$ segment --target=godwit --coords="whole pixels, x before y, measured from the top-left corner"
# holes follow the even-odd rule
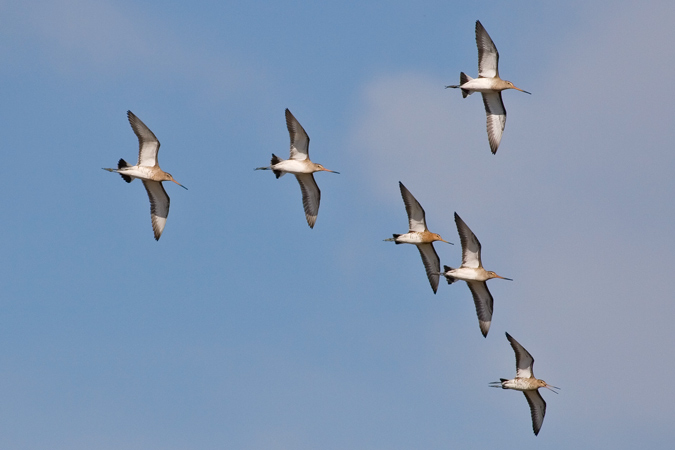
[[[441,241],[451,244],[443,239],[438,234],[429,232],[426,223],[424,210],[419,203],[403,184],[399,182],[400,190],[406,209],[409,221],[409,232],[405,234],[393,234],[393,238],[385,239],[385,241],[393,241],[397,244],[407,243],[416,245],[421,255],[430,284],[434,293],[437,292],[440,268],[440,261],[432,243],[435,241]]]
[[[119,173],[128,184],[135,178],[141,179],[150,199],[152,225],[155,239],[159,240],[165,226],[169,211],[170,199],[163,187],[161,181],[171,181],[186,189],[188,189],[173,179],[172,175],[160,169],[157,156],[160,145],[159,141],[149,128],[137,117],[130,110],[126,113],[131,126],[139,141],[139,156],[137,165],[131,166],[123,159],[119,160],[117,169],[109,168],[103,168],[108,171]]]
[[[506,114],[501,95],[501,91],[507,89],[515,89],[530,94],[532,94],[514,86],[510,81],[502,80],[498,73],[498,64],[499,54],[492,40],[480,22],[476,20],[476,40],[478,49],[479,69],[478,78],[474,79],[461,72],[459,85],[450,85],[445,88],[461,88],[463,99],[474,92],[481,92],[487,115],[487,131],[492,154],[496,153],[502,137],[506,119]]]
[[[556,390],[561,388],[549,385],[543,380],[535,378],[533,374],[533,367],[534,359],[526,349],[507,333],[505,334],[510,343],[516,355],[516,367],[517,369],[516,378],[510,380],[501,378],[499,382],[494,382],[490,383],[490,387],[500,387],[504,389],[515,389],[523,392],[530,407],[534,434],[537,436],[542,425],[546,409],[546,403],[538,392],[538,388],[545,387],[557,394]]]
[[[462,263],[460,268],[454,269],[448,266],[444,266],[444,275],[450,285],[458,280],[462,280],[466,281],[473,297],[481,331],[484,337],[486,337],[490,327],[493,308],[493,299],[486,285],[486,280],[493,278],[499,278],[512,281],[510,278],[506,278],[498,275],[494,272],[485,270],[482,265],[481,258],[481,244],[473,233],[460,217],[455,212],[454,216],[461,242],[462,250]]]
[[[309,158],[308,149],[310,138],[297,120],[287,108],[285,112],[287,126],[290,136],[290,157],[286,161],[272,153],[271,165],[267,167],[259,167],[254,170],[272,170],[277,179],[287,173],[291,173],[295,175],[299,183],[302,192],[304,209],[308,225],[313,228],[317,218],[320,201],[320,191],[313,177],[314,172],[323,171],[339,173],[325,168],[320,164],[313,163]]]

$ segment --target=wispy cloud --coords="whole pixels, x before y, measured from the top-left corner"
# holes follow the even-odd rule
[[[596,379],[610,380],[633,367],[645,367],[661,381],[673,370],[672,358],[663,358],[669,351],[660,344],[673,339],[668,323],[672,316],[671,285],[653,275],[654,266],[670,274],[674,241],[669,230],[675,218],[671,205],[673,192],[672,173],[671,104],[675,89],[664,77],[675,69],[675,59],[669,43],[675,39],[675,12],[667,2],[658,2],[650,8],[628,3],[598,15],[547,56],[550,66],[536,70],[537,78],[523,84],[534,93],[531,97],[512,92],[503,93],[509,115],[501,148],[495,157],[488,152],[483,105],[477,94],[462,100],[456,91],[443,91],[443,85],[454,81],[422,73],[379,76],[364,86],[352,146],[362,157],[373,188],[381,198],[399,203],[395,182],[401,179],[417,195],[416,186],[446,198],[443,204],[460,212],[481,239],[491,266],[518,280],[509,286],[494,284],[496,318],[491,333],[504,333],[502,327],[537,339],[558,356],[558,384],[570,383],[582,373]],[[662,397],[647,397],[628,391],[618,382],[607,381],[601,386],[578,386],[574,401],[607,406],[593,406],[575,420],[591,422],[610,409],[648,412],[630,417],[642,425],[659,420],[668,409],[675,391],[661,386]],[[446,213],[436,206],[435,217]]]
[[[65,0],[60,2],[45,1],[5,4],[0,9],[4,17],[0,21],[6,41],[16,45],[7,45],[4,51],[17,53],[32,52],[31,57],[42,60],[59,75],[70,77],[93,74],[111,79],[135,75],[151,77],[159,81],[177,79],[202,85],[214,95],[231,93],[261,76],[259,71],[254,71],[249,62],[227,49],[220,48],[216,54],[208,44],[190,36],[191,41],[172,30],[172,24],[164,22],[140,7],[103,0]]]
[[[397,181],[427,183],[430,179],[443,180],[453,152],[452,146],[462,145],[462,136],[456,136],[450,123],[456,119],[450,106],[452,93],[444,89],[443,80],[419,73],[406,73],[397,75],[384,76],[373,80],[363,88],[362,100],[354,127],[352,143],[349,147],[363,164],[363,169],[379,194],[389,198],[392,190],[396,191]]]

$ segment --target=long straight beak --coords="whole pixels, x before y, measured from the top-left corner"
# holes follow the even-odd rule
[[[187,190],[189,189],[187,188],[181,184],[174,180],[170,180],[174,182],[183,188]]]
[[[325,169],[325,168],[321,170],[333,173],[339,174],[340,172],[335,171],[327,169]]]
[[[530,94],[531,96],[531,92],[526,91],[522,89],[518,88],[514,86],[513,89],[514,89],[518,90],[527,94]]]
[[[553,392],[557,394],[559,393],[553,389],[558,389],[558,390],[561,388],[553,386],[546,384],[548,385],[544,386]]]
[[[502,279],[510,281],[513,281],[513,279],[508,278],[497,275],[496,276],[496,277]]]
[[[454,243],[451,243],[442,239],[441,240],[441,241],[447,243],[451,245],[454,245]]]

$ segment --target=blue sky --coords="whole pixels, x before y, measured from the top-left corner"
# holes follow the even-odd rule
[[[675,370],[673,316],[675,153],[672,148],[675,11],[669,2],[378,2],[183,2],[75,1],[0,2],[0,80],[2,84],[2,276],[0,280],[0,447],[18,449],[227,449],[671,448],[675,388],[670,379]],[[402,181],[425,208],[429,228],[457,245],[436,244],[442,265],[462,262],[452,213],[457,212],[481,240],[485,267],[515,281],[490,281],[496,307],[488,338],[481,337],[470,292],[463,282],[430,289],[416,248],[381,241],[408,228],[397,182]],[[140,117],[161,140],[160,164],[190,190],[167,184],[172,209],[161,241],[153,240],[147,195],[138,180],[129,185],[99,168],[137,159],[137,141],[125,117],[128,109]],[[479,18],[500,50],[500,75],[532,93],[504,92],[508,121],[497,156],[489,152],[482,101],[443,87],[478,71],[473,22]],[[323,198],[315,229],[306,226],[297,181],[252,170],[268,163],[272,152],[289,155],[284,109],[289,108],[308,132],[312,159],[342,174],[316,174]],[[539,437],[532,435],[528,406],[521,393],[488,388],[488,382],[515,375],[514,354],[503,334],[507,330],[535,357],[534,375],[562,388],[559,396],[542,391],[549,408]]]

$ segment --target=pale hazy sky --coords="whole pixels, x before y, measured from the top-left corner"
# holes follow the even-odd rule
[[[0,289],[0,447],[16,449],[291,449],[608,448],[671,448],[674,422],[675,308],[672,292],[675,210],[673,128],[675,12],[671,2],[376,2],[185,2],[75,0],[65,1],[0,2],[0,79],[2,88],[2,273]],[[416,248],[381,241],[408,228],[397,181],[402,181],[424,207],[429,228],[457,245],[436,244],[441,263],[456,267],[462,260],[453,214],[456,210],[481,241],[485,268],[515,280],[489,282],[495,301],[493,323],[486,339],[481,334],[466,283],[442,284],[433,295]],[[128,109],[140,117],[161,140],[160,164],[190,190],[167,185],[172,210],[160,242],[153,240],[147,195],[138,180],[129,185],[101,168],[136,159],[137,141],[125,117]],[[498,155],[489,152],[482,100],[444,87],[458,82],[460,71],[477,75],[474,23],[479,18],[500,51],[500,75],[533,94],[503,93],[508,119]],[[316,174],[323,198],[315,229],[307,227],[296,180],[252,170],[268,163],[272,152],[287,158],[289,141],[283,109],[289,108],[308,132],[312,159],[342,174]],[[541,391],[549,407],[539,437],[532,434],[528,405],[521,393],[488,388],[488,382],[515,375],[515,358],[503,332],[508,331],[535,357],[534,375],[562,388],[559,395]]]

